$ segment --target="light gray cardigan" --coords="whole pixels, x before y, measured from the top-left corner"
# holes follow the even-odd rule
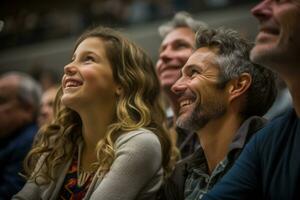
[[[155,194],[162,184],[163,178],[161,145],[156,135],[150,131],[145,129],[138,129],[140,130],[130,132],[120,136],[115,143],[115,159],[109,172],[102,178],[95,176],[92,181],[84,199],[99,200],[151,200],[155,198]],[[28,181],[20,192],[15,195],[12,199],[17,200],[55,200],[57,199],[65,177],[71,163],[71,159],[67,164],[60,166],[56,171],[58,179],[57,180],[46,185],[39,186],[33,182]]]

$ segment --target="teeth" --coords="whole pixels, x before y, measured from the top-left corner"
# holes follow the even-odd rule
[[[186,106],[191,104],[193,102],[190,100],[185,100],[180,102],[180,107]]]
[[[72,80],[68,81],[66,84],[66,87],[76,87],[80,85],[80,83],[76,81],[70,81]]]

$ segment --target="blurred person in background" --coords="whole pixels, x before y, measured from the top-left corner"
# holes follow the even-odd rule
[[[53,87],[57,86],[60,82],[60,81],[62,74],[63,73],[56,71],[58,70],[54,68],[56,67],[48,67],[42,64],[35,63],[37,64],[32,65],[29,70],[29,74],[37,81],[38,81],[41,86],[43,91],[45,91],[50,88]]]
[[[160,26],[158,30],[162,40],[159,51],[159,58],[156,64],[156,70],[165,96],[170,107],[167,111],[169,119],[169,125],[172,136],[180,151],[182,159],[192,153],[197,145],[198,145],[196,135],[186,130],[180,128],[176,128],[175,123],[178,113],[179,107],[178,100],[178,96],[174,93],[171,90],[172,85],[177,81],[180,76],[182,68],[195,48],[195,33],[200,28],[205,28],[208,26],[203,22],[194,20],[188,12],[178,12],[172,20]]]
[[[28,75],[20,72],[8,72],[0,76],[0,199],[9,199],[22,188],[26,180],[18,174],[22,171],[22,163],[26,155],[30,149],[35,135],[37,132],[37,126],[36,121],[39,110],[41,91],[40,85]]]
[[[0,32],[1,32],[4,26],[4,23],[1,19],[0,21]]]
[[[40,107],[40,111],[38,117],[38,123],[39,127],[40,127],[51,122],[53,120],[54,116],[53,109],[54,111],[54,101],[58,90],[58,86],[55,86],[51,87],[43,92],[41,99]]]
[[[287,87],[285,83],[282,79],[278,77],[277,80],[278,89],[278,93],[276,98],[275,101],[272,106],[264,116],[267,119],[271,121],[272,120],[284,114],[293,107],[292,97],[291,96],[290,92]]]
[[[141,200],[149,200],[154,198],[165,177],[170,173],[174,163],[172,142],[164,126],[165,122],[165,114],[160,104],[160,85],[151,59],[144,51],[119,33],[110,28],[98,27],[84,33],[76,42],[71,62],[64,67],[64,74],[61,87],[56,98],[55,109],[56,116],[51,124],[40,129],[38,141],[28,155],[25,161],[25,168],[28,181],[21,191],[12,199],[26,199],[30,200],[47,199],[66,199]]]

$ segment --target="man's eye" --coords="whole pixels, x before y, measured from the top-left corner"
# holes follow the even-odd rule
[[[190,73],[192,77],[193,76],[194,76],[199,74],[199,71],[195,69],[192,69]]]
[[[175,46],[176,49],[180,49],[189,48],[189,45],[184,43],[180,43]]]

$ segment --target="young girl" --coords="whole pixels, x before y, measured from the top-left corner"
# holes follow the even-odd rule
[[[40,131],[40,139],[28,155],[25,161],[25,169],[30,178],[24,187],[13,199],[86,199],[109,200],[154,199],[156,193],[163,181],[163,177],[170,172],[172,165],[172,145],[163,125],[165,120],[164,113],[159,103],[159,96],[160,86],[151,60],[141,49],[112,29],[100,27],[84,33],[77,42],[71,62],[65,66],[61,89],[56,96],[55,118],[54,122]]]

